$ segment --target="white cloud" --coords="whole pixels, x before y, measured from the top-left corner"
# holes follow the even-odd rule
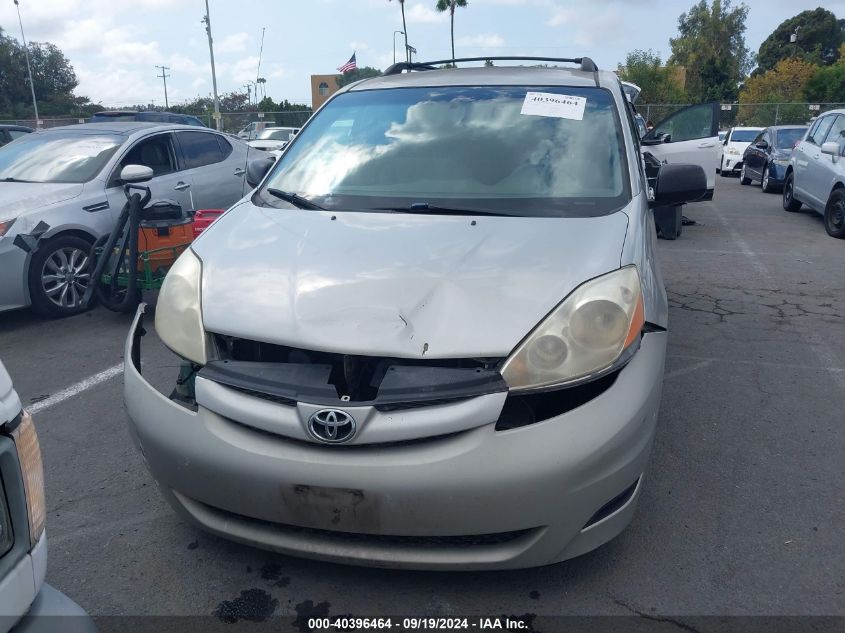
[[[241,52],[245,50],[247,44],[250,40],[250,36],[244,32],[238,32],[240,33],[231,34],[224,37],[218,42],[215,42],[215,51],[221,53],[226,53]]]
[[[463,36],[456,38],[455,42],[457,46],[467,47],[490,48],[504,47],[505,41],[503,37],[495,33],[486,33],[469,36]]]
[[[445,21],[449,18],[447,12],[438,12],[426,5],[417,3],[410,7],[410,9],[406,9],[406,20],[409,24],[418,23],[437,23]]]
[[[191,83],[191,87],[196,90],[198,90],[209,83],[205,79],[201,77],[196,77]]]

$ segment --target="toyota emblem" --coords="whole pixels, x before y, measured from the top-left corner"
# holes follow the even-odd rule
[[[327,443],[341,443],[352,439],[356,432],[356,423],[353,417],[344,411],[337,409],[322,409],[312,414],[309,419],[309,432],[317,440]]]

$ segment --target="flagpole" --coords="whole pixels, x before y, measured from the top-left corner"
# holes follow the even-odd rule
[[[39,118],[37,103],[34,90],[34,84],[32,76],[30,61],[20,13],[19,4],[18,0],[13,0],[17,9],[25,56],[33,104],[36,123],[36,127],[40,127],[41,122]]]

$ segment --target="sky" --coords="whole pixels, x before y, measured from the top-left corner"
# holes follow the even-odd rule
[[[107,107],[136,104],[164,105],[164,92],[157,65],[169,66],[168,95],[171,104],[211,94],[209,52],[202,18],[205,13],[205,0],[19,0],[27,40],[53,43],[60,47],[72,64],[81,83],[75,92]],[[266,29],[260,74],[266,81],[266,94],[274,99],[311,104],[309,75],[335,72],[356,51],[358,64],[384,68],[393,61],[394,30],[402,28],[399,2],[394,0],[209,0],[214,40],[219,93],[245,91],[244,83],[256,80],[262,28]],[[670,53],[669,38],[677,34],[677,17],[694,4],[694,0],[468,0],[468,7],[457,9],[455,23],[457,56],[534,55],[557,57],[591,56],[600,68],[615,69],[632,49],[654,49],[666,59]],[[450,58],[449,14],[434,12],[435,0],[405,0],[409,43],[418,50],[418,60]],[[754,52],[779,23],[804,9],[817,8],[820,0],[749,0],[746,40]],[[21,38],[13,0],[0,0],[0,25],[10,36]],[[825,0],[824,7],[845,18],[845,0]],[[401,58],[402,36],[396,35],[397,55]]]

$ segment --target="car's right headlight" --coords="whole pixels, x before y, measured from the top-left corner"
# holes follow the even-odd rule
[[[206,337],[202,321],[201,306],[201,285],[202,265],[200,259],[189,247],[183,252],[170,269],[162,285],[156,306],[155,329],[162,342],[175,353],[192,362],[203,365],[207,362]]]
[[[503,365],[502,374],[511,391],[521,391],[557,387],[599,375],[610,370],[628,357],[627,353],[635,350],[645,323],[643,298],[638,272],[636,266],[628,266],[589,281],[578,287],[519,344]]]
[[[727,149],[727,153],[733,155],[739,155],[740,153],[738,149],[734,147],[730,147]]]

